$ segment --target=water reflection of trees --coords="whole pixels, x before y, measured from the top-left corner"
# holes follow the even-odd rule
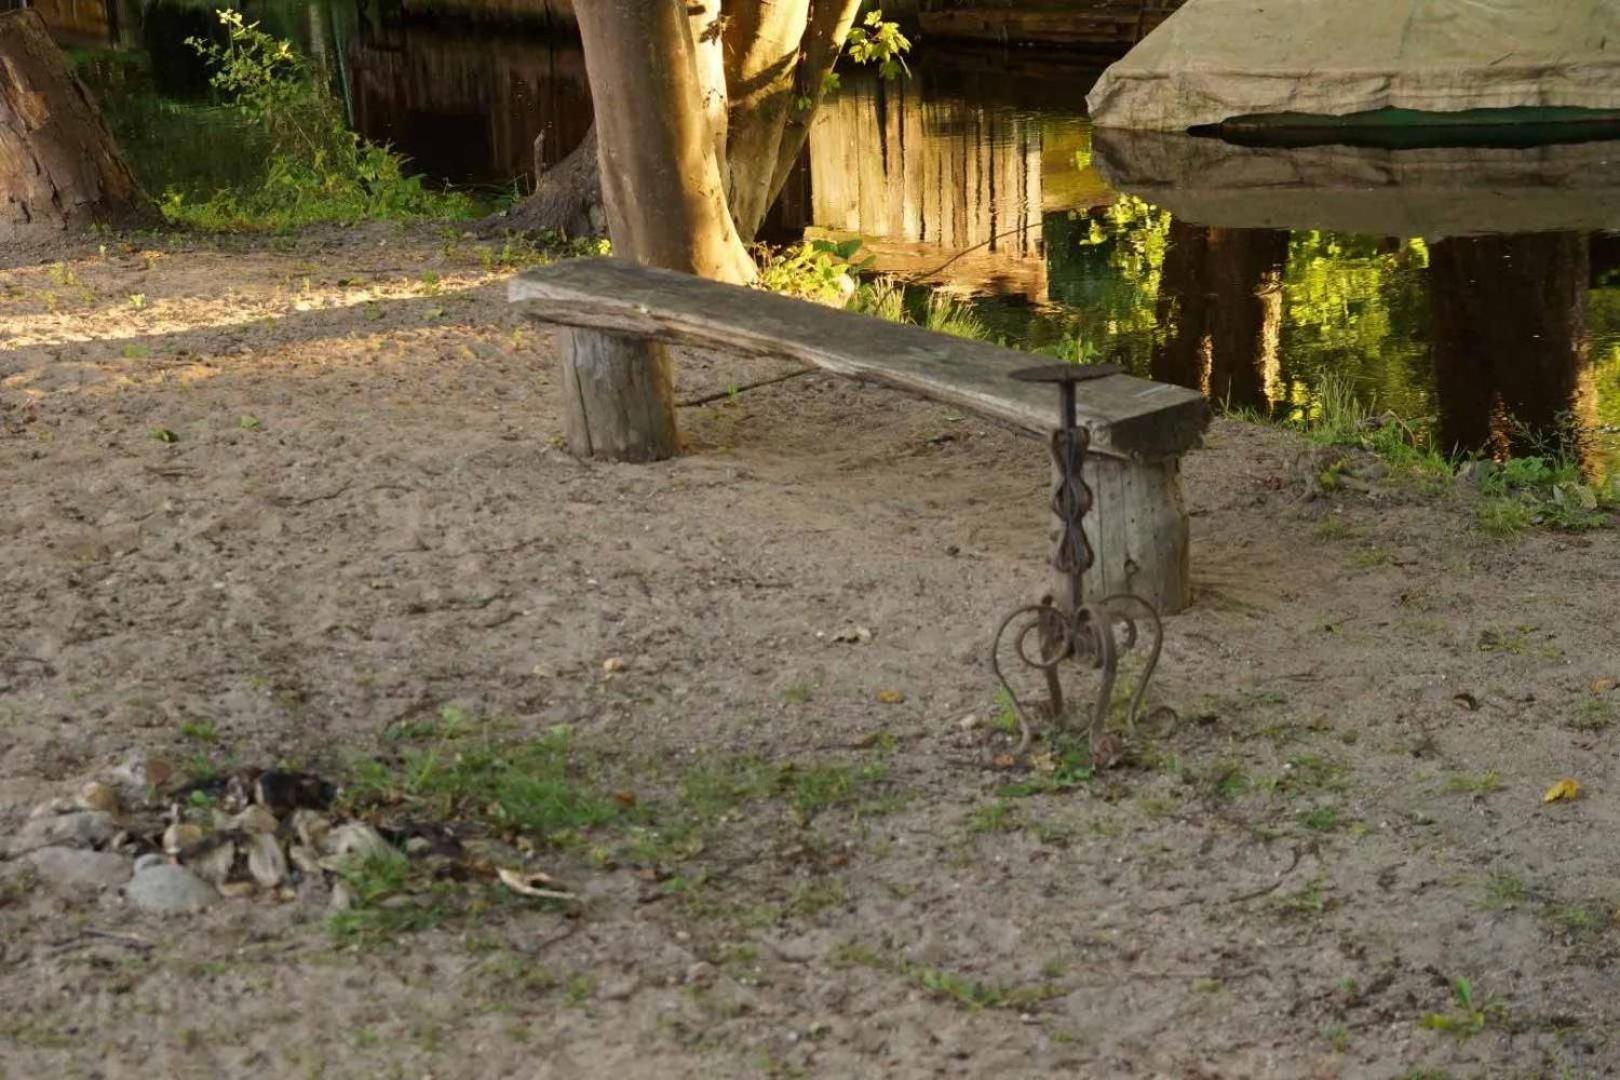
[[[1435,243],[1430,250],[1429,291],[1433,315],[1433,357],[1441,438],[1446,446],[1467,449],[1487,447],[1500,454],[1578,449],[1576,420],[1584,426],[1595,419],[1585,311],[1590,274],[1589,241],[1585,233],[1550,233],[1452,238]]]

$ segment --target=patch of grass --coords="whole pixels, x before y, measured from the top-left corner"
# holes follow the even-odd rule
[[[829,952],[829,963],[835,968],[864,967],[901,976],[934,996],[973,1010],[990,1009],[1025,1010],[1040,1003],[1063,995],[1064,990],[1050,982],[1016,986],[978,980],[964,974],[933,966],[919,965],[876,948],[857,942],[844,942]],[[1050,960],[1044,969],[1049,979],[1059,977],[1051,973],[1055,970]]]
[[[1613,697],[1594,695],[1583,699],[1574,716],[1567,725],[1577,731],[1598,732],[1606,730],[1614,724],[1618,710]]]
[[[181,736],[186,739],[198,742],[209,743],[217,742],[218,738],[217,724],[210,720],[183,721],[179,729]]]
[[[367,949],[392,944],[399,936],[432,928],[441,924],[451,914],[446,887],[432,882],[402,853],[391,851],[372,855],[363,859],[351,859],[339,869],[338,875],[353,895],[351,907],[328,917],[327,928],[336,943],[343,947]]]
[[[860,283],[846,309],[895,323],[906,323],[910,321],[906,308],[905,289],[894,277],[880,276]]]
[[[1025,824],[1019,807],[1002,798],[975,807],[966,817],[966,828],[970,834],[992,834],[1019,831]]]
[[[785,912],[791,915],[812,916],[831,908],[843,906],[849,902],[848,887],[843,878],[830,878],[824,880],[802,883],[794,887],[785,905]]]
[[[927,329],[952,336],[976,340],[989,340],[989,330],[969,303],[955,298],[944,292],[933,292],[928,296],[921,323]]]
[[[1317,832],[1334,832],[1344,827],[1347,823],[1339,809],[1333,806],[1320,806],[1300,815],[1300,822],[1307,829]]]
[[[797,682],[788,685],[783,691],[782,696],[785,704],[795,705],[809,703],[813,698],[813,691],[809,684]]]
[[[804,766],[788,765],[781,768],[777,775],[777,789],[787,793],[798,810],[807,818],[834,808],[849,808],[877,802],[873,800],[869,789],[887,778],[888,767],[880,761],[869,761],[856,764],[823,764]]]
[[[1255,785],[1242,762],[1233,760],[1215,762],[1198,786],[1210,797],[1225,800],[1236,799],[1252,791]]]
[[[1323,915],[1337,905],[1337,901],[1326,892],[1326,878],[1318,875],[1297,891],[1280,895],[1274,902],[1274,907],[1280,912],[1298,918],[1314,919]]]
[[[1531,897],[1531,892],[1527,883],[1519,876],[1507,871],[1495,871],[1486,878],[1483,884],[1483,893],[1482,906],[1491,911],[1511,910],[1527,902]]]
[[[935,996],[973,1010],[988,1009],[1011,1009],[1020,1011],[1064,994],[1060,988],[1050,984],[1037,984],[1025,986],[1012,986],[975,980],[959,973],[931,967],[908,966],[906,974],[917,986]]]
[[[1444,791],[1448,793],[1482,796],[1499,790],[1504,784],[1495,769],[1476,774],[1455,774],[1447,778],[1444,785]]]
[[[1586,941],[1597,937],[1620,925],[1620,909],[1611,901],[1603,899],[1592,899],[1581,902],[1550,904],[1542,912],[1543,919],[1555,933],[1570,942]]]
[[[1349,561],[1351,566],[1358,569],[1369,569],[1389,565],[1393,562],[1393,554],[1376,546],[1359,551],[1352,555]]]
[[[587,972],[575,972],[561,985],[565,1002],[572,1006],[581,1007],[594,998],[596,991],[596,979]]]
[[[1346,789],[1351,769],[1347,764],[1332,757],[1315,753],[1307,753],[1294,756],[1285,763],[1282,773],[1272,780],[1271,786],[1277,793],[1292,797],[1321,792],[1337,792]]]
[[[427,746],[407,750],[396,764],[370,761],[359,766],[350,788],[350,797],[359,803],[406,803],[431,820],[473,820],[500,833],[520,833],[545,843],[560,844],[576,840],[581,832],[621,819],[629,811],[594,783],[589,756],[576,750],[571,729],[561,726],[533,739],[502,740],[486,728],[473,730],[461,727],[452,714],[440,713],[441,726]]]

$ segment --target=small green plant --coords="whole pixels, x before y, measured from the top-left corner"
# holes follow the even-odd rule
[[[1283,895],[1275,902],[1275,906],[1284,913],[1299,918],[1314,918],[1319,917],[1335,906],[1337,901],[1326,893],[1326,878],[1319,876],[1310,881],[1299,890]]]
[[[442,923],[452,912],[447,904],[449,886],[425,880],[421,871],[402,853],[390,850],[372,854],[363,858],[351,857],[338,868],[338,877],[351,896],[349,909],[334,913],[327,921],[328,931],[338,944],[348,947],[372,948],[391,943],[400,935],[429,929]]]
[[[1484,881],[1482,905],[1486,910],[1495,911],[1510,910],[1523,904],[1531,898],[1530,888],[1521,877],[1509,871],[1494,871]]]
[[[196,721],[184,721],[180,726],[180,733],[184,738],[199,742],[211,743],[218,740],[218,732],[216,724],[210,720],[198,720]]]
[[[988,339],[988,330],[969,302],[957,299],[941,290],[929,294],[922,323],[927,329],[952,336],[977,340]]]
[[[1479,774],[1457,774],[1447,778],[1444,787],[1445,792],[1482,796],[1497,791],[1504,785],[1497,771],[1493,769]]]
[[[1465,1039],[1483,1031],[1488,1021],[1489,1012],[1494,1011],[1494,1006],[1488,1003],[1482,1008],[1476,1005],[1471,985],[1466,978],[1459,976],[1453,980],[1452,987],[1455,1005],[1450,1011],[1426,1013],[1421,1020],[1419,1025],[1428,1030],[1443,1032]]]
[[[849,310],[895,323],[907,323],[911,321],[906,308],[906,297],[903,285],[893,277],[884,275],[860,283],[848,306]]]
[[[144,293],[132,293],[127,297],[129,305],[132,309],[139,310],[144,309],[147,304],[147,299]]]
[[[810,685],[800,682],[794,682],[783,689],[783,700],[785,704],[797,705],[810,702],[813,697],[813,691]]]
[[[1617,706],[1612,698],[1593,694],[1581,701],[1575,716],[1569,722],[1569,726],[1577,731],[1596,732],[1607,730],[1615,721]]]
[[[1014,805],[1004,798],[977,806],[967,815],[966,826],[968,833],[979,834],[1012,832],[1019,830],[1024,824],[1021,811]]]

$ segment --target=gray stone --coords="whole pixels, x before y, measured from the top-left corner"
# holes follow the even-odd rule
[[[175,768],[163,758],[151,757],[141,751],[132,751],[119,766],[110,772],[108,778],[120,791],[124,799],[131,803],[140,803],[145,801],[151,792],[165,788],[173,777]]]
[[[113,816],[104,812],[87,811],[29,819],[18,832],[11,847],[11,851],[18,854],[28,851],[52,846],[88,848],[108,843],[118,830]]]
[[[40,881],[55,891],[64,894],[93,894],[122,885],[130,879],[132,872],[131,861],[120,854],[60,846],[42,848],[31,853],[29,859]]]
[[[134,861],[134,872],[138,873],[149,867],[165,865],[168,861],[162,854],[149,853],[138,857]]]
[[[246,842],[249,874],[259,886],[269,889],[278,888],[288,875],[287,861],[275,836],[260,833],[252,835]]]
[[[120,808],[120,800],[112,786],[96,781],[90,781],[81,787],[74,800],[76,806],[80,809],[88,811],[99,811],[116,814]]]
[[[132,878],[125,888],[125,895],[133,905],[145,911],[157,914],[181,914],[199,911],[217,902],[221,897],[215,888],[183,867],[166,864],[146,868]]]

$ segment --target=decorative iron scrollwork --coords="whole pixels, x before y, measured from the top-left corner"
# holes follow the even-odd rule
[[[1062,676],[1065,663],[1100,673],[1098,688],[1089,708],[1089,736],[1094,765],[1106,765],[1116,756],[1107,749],[1106,724],[1120,677],[1119,657],[1149,640],[1145,663],[1130,694],[1126,718],[1127,731],[1133,729],[1162,649],[1163,627],[1155,606],[1138,595],[1122,593],[1087,602],[1082,579],[1096,559],[1084,530],[1085,516],[1093,510],[1094,496],[1082,473],[1090,442],[1089,430],[1077,423],[1076,396],[1078,384],[1120,372],[1116,366],[1058,364],[1016,371],[1011,376],[1024,381],[1057,383],[1061,394],[1060,426],[1053,431],[1050,440],[1054,477],[1051,506],[1057,527],[1051,564],[1059,576],[1057,595],[1046,595],[1039,603],[1021,606],[1007,615],[997,628],[991,654],[992,667],[1011,703],[1019,725],[1018,756],[1026,755],[1036,734],[1030,708],[1015,690],[1000,662],[1005,642],[1011,642],[1013,655],[1023,667],[1043,677],[1048,691],[1047,713],[1054,725],[1064,726],[1069,718]]]

